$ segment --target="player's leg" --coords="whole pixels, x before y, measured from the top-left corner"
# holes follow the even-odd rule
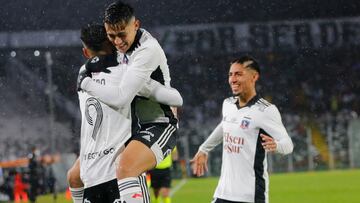
[[[130,139],[132,139],[123,152],[119,160],[119,164],[117,169],[117,173],[120,195],[127,203],[141,203],[145,200],[141,197],[141,190],[140,185],[137,180],[137,176],[144,172],[154,168],[156,164],[161,162],[165,155],[169,154],[176,144],[176,138],[174,133],[177,128],[173,125],[169,124],[158,123],[154,124],[142,126],[142,129],[135,135]]]
[[[160,180],[161,182],[159,175],[157,171],[157,169],[154,169],[149,172],[151,175],[151,188],[153,188],[153,192],[154,194],[153,199],[153,203],[160,203],[161,201],[160,196],[159,198],[160,186]]]
[[[150,199],[150,194],[149,189],[147,183],[146,177],[146,173],[144,173],[138,177],[138,180],[142,191],[142,195],[144,199],[144,201],[145,203],[149,203],[151,202]]]
[[[143,197],[142,187],[139,181],[138,176],[148,169],[154,167],[156,163],[156,159],[152,152],[147,146],[140,142],[136,140],[132,140],[126,147],[120,156],[118,165],[116,173],[117,173],[118,183],[121,199],[129,203],[142,203],[146,201],[146,197]],[[146,178],[144,178],[144,183],[146,186]]]
[[[169,168],[164,168],[166,169],[161,169],[161,187],[159,192],[161,197],[162,197],[163,201],[163,203],[171,203],[170,193],[171,181],[171,169]]]
[[[84,190],[84,186],[81,180],[80,175],[80,162],[79,157],[75,162],[73,166],[68,170],[67,175],[67,179],[72,198],[74,203],[82,203],[83,201]]]
[[[160,193],[163,200],[163,203],[171,203],[170,192],[170,188],[166,187],[162,187],[160,190]]]

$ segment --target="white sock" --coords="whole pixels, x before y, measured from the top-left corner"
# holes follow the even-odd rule
[[[83,202],[84,188],[85,187],[76,188],[72,188],[70,187],[69,189],[71,193],[71,196],[73,200],[73,203],[81,203]]]
[[[144,203],[150,203],[150,196],[149,189],[147,185],[146,177],[146,173],[144,173],[138,177],[138,179],[142,192],[144,200]]]
[[[141,187],[139,183],[138,177],[128,177],[130,178],[126,178],[119,180],[118,179],[118,184],[120,195],[120,199],[125,202],[128,203],[144,203],[144,199]]]

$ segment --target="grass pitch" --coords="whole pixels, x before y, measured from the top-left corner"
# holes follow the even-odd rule
[[[270,202],[273,203],[353,203],[360,203],[360,170],[338,170],[336,171],[310,172],[279,174],[274,174],[270,175]],[[195,178],[191,179],[188,179],[184,185],[177,190],[173,196],[173,203],[210,203],[214,191],[217,184],[218,178]],[[49,195],[38,198],[37,203],[52,203],[52,197]],[[56,203],[69,203],[72,201],[66,201],[63,194],[60,194]],[[173,181],[173,188],[175,189],[179,181]]]

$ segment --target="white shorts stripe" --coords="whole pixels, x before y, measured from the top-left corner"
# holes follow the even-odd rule
[[[173,133],[174,131],[175,133],[176,128],[172,126],[172,128],[168,134],[164,142],[158,145],[160,145],[160,148],[163,148],[170,138]]]
[[[169,124],[165,129],[163,133],[161,134],[159,138],[156,142],[159,146],[160,146],[159,142],[160,143],[163,141],[164,137],[165,135],[166,137],[166,134],[168,131],[172,126]]]

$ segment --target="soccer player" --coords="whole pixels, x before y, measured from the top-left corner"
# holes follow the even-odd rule
[[[149,172],[149,173],[151,177],[151,187],[153,188],[154,194],[154,203],[161,203],[159,202],[167,203],[171,203],[170,191],[172,178],[171,177],[171,169],[173,160],[177,160],[178,159],[178,155],[176,147],[175,147],[173,151],[159,164],[153,169]],[[160,200],[162,199],[163,201]]]
[[[171,152],[176,143],[177,120],[174,116],[169,105],[165,105],[140,97],[135,98],[136,94],[142,87],[146,86],[149,79],[152,78],[160,82],[166,86],[170,87],[170,75],[165,54],[158,42],[145,30],[140,28],[140,23],[134,14],[134,9],[129,5],[119,1],[109,5],[105,12],[105,27],[109,39],[118,50],[121,61],[120,67],[126,67],[126,71],[119,84],[114,88],[106,88],[87,77],[80,82],[81,89],[97,98],[101,101],[106,104],[120,109],[129,104],[134,99],[134,111],[133,118],[138,121],[133,123],[133,129],[139,127],[122,153],[119,162],[119,166],[117,170],[118,185],[122,200],[128,203],[132,203],[143,202],[143,199],[137,195],[141,190],[137,178],[140,174],[153,168],[156,164],[161,162],[165,156]],[[88,63],[88,70],[97,69],[93,68],[94,64]]]
[[[276,152],[282,154],[287,154],[292,152],[293,148],[292,142],[282,122],[280,113],[275,105],[270,103],[259,96],[256,92],[255,86],[260,74],[260,69],[258,63],[252,57],[244,56],[231,62],[228,78],[228,81],[234,96],[224,100],[222,108],[222,120],[206,140],[199,148],[197,153],[192,160],[193,173],[199,176],[203,175],[207,168],[208,153],[216,146],[222,142],[223,146],[222,165],[220,179],[214,195],[213,203],[233,203],[237,202],[268,203],[269,180],[267,170],[267,160],[266,156],[268,152]]]
[[[81,140],[81,145],[80,156],[73,167],[69,172],[69,181],[74,202],[82,202],[82,192],[81,187],[83,182],[85,188],[84,195],[84,202],[111,202],[120,201],[120,196],[117,183],[116,174],[116,160],[124,148],[125,143],[128,141],[131,135],[131,127],[130,104],[126,105],[121,108],[114,108],[103,103],[96,98],[83,91],[79,87],[79,103],[82,115]],[[117,56],[113,46],[107,38],[105,29],[103,25],[90,25],[82,29],[81,34],[81,39],[84,45],[83,52],[87,58],[94,57],[86,63],[99,63],[108,69],[91,70],[91,74],[84,66],[80,69],[78,83],[86,76],[91,78],[96,82],[107,88],[118,85],[126,69],[118,67]],[[163,102],[169,105],[179,105],[183,102],[180,94],[174,89],[167,88],[156,81],[150,80],[147,86],[141,89],[139,94],[156,100],[159,91],[165,93],[167,97],[162,96],[157,101]],[[148,201],[148,199],[145,176],[138,176],[137,183],[141,188],[140,195],[144,201]],[[81,180],[78,175],[79,168]],[[101,56],[103,60],[98,60]],[[73,189],[74,185],[77,189]]]

